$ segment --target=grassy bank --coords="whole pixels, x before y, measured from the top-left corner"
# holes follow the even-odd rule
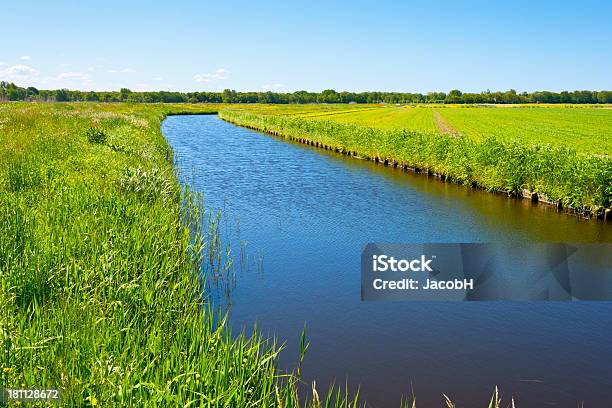
[[[294,139],[301,139],[354,155],[397,165],[424,170],[437,174],[448,180],[462,184],[477,186],[493,191],[502,191],[521,196],[526,191],[537,193],[538,200],[548,201],[590,215],[601,215],[604,209],[612,206],[612,159],[606,156],[579,153],[574,148],[548,144],[532,143],[483,137],[479,141],[472,138],[444,135],[434,132],[420,132],[400,129],[389,130],[319,119],[311,119],[293,115],[276,115],[271,112],[261,113],[255,111],[232,109],[225,109],[220,112],[220,117],[230,122]]]
[[[201,251],[207,251],[206,235],[194,241],[190,238],[200,225],[201,203],[182,196],[172,166],[172,153],[159,129],[165,115],[179,113],[210,113],[219,107],[204,105],[48,104],[0,103],[0,369],[0,387],[60,387],[65,406],[295,406],[296,378],[284,376],[276,367],[278,347],[258,336],[233,336],[227,328],[214,324],[214,316],[202,301],[198,275]],[[331,405],[343,405],[341,398]]]

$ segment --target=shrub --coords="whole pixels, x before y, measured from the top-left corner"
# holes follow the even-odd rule
[[[96,127],[90,127],[86,132],[86,136],[87,140],[91,143],[98,144],[103,144],[107,141],[107,136],[105,132],[101,129]]]

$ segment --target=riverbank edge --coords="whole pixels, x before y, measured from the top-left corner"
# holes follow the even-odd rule
[[[36,141],[46,143],[40,148],[33,143],[0,162],[0,317],[0,388],[60,388],[62,403],[72,406],[183,406],[194,405],[261,406],[298,406],[297,375],[279,370],[276,361],[281,348],[274,339],[265,339],[260,332],[232,334],[223,316],[219,316],[202,298],[200,250],[192,240],[205,225],[199,224],[206,208],[192,192],[181,192],[171,146],[160,127],[167,116],[189,114],[217,114],[206,106],[170,107],[86,104],[16,105],[1,113],[16,124],[26,121],[31,127],[19,126],[19,137],[32,138],[45,129]],[[351,401],[338,389],[330,388],[337,406],[349,406]],[[133,166],[118,179],[104,172],[110,168],[121,173],[122,165]],[[103,136],[95,141],[87,140],[87,131],[94,128]],[[120,144],[137,134],[133,149]],[[91,157],[108,163],[107,169],[90,162]],[[46,179],[32,178],[35,171],[45,172]],[[51,230],[43,241],[37,234]],[[302,406],[317,405],[307,400]]]
[[[563,198],[552,200],[543,193],[523,188],[517,191],[506,190],[499,188],[493,188],[485,184],[472,180],[468,183],[459,182],[447,173],[438,171],[426,166],[422,167],[413,165],[405,160],[401,160],[391,156],[370,155],[357,148],[348,148],[339,144],[333,145],[317,140],[313,137],[304,137],[304,132],[299,136],[277,126],[268,127],[257,123],[253,120],[245,119],[245,115],[258,120],[265,120],[267,115],[259,115],[250,113],[238,112],[227,109],[220,109],[218,115],[220,119],[232,124],[313,147],[331,151],[356,159],[370,161],[383,166],[397,168],[415,173],[434,177],[444,182],[451,182],[464,185],[469,188],[476,188],[497,194],[504,195],[509,198],[530,200],[532,203],[555,208],[560,212],[570,213],[585,219],[596,220],[601,220],[605,222],[612,222],[612,209],[601,206],[593,206],[578,208],[563,203]],[[340,123],[333,126],[342,126]],[[299,119],[306,122],[310,121]]]

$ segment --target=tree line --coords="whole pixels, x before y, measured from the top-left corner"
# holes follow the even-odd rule
[[[9,101],[59,101],[122,102],[147,103],[178,103],[182,102],[199,103],[262,103],[271,104],[346,103],[389,103],[402,104],[425,103],[482,104],[554,103],[580,104],[591,104],[612,103],[612,91],[598,91],[582,90],[555,92],[548,91],[526,92],[518,93],[514,90],[492,92],[488,90],[480,93],[464,93],[456,89],[449,92],[410,93],[400,92],[354,92],[327,90],[320,92],[299,91],[291,93],[265,92],[238,92],[234,90],[226,89],[222,92],[177,92],[169,91],[137,92],[124,88],[117,91],[84,91],[63,89],[51,90],[40,90],[34,87],[25,88],[5,81],[0,81],[0,100]]]

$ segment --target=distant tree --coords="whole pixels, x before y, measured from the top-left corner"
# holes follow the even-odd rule
[[[597,93],[597,102],[600,103],[604,103],[608,104],[612,103],[612,91],[601,91]]]
[[[447,95],[443,92],[429,92],[426,98],[426,102],[431,103],[440,103],[445,101]]]
[[[583,104],[588,103],[595,103],[597,102],[596,98],[593,97],[593,91],[583,90],[581,91],[575,91],[572,93],[573,97],[575,103]]]
[[[93,91],[91,91],[87,93],[86,100],[89,101],[99,101],[100,99],[97,93]]]
[[[234,103],[236,99],[237,94],[235,90],[225,89],[224,90],[222,94],[222,102],[225,103]]]
[[[500,98],[501,102],[511,104],[517,103],[519,102],[519,98],[515,90],[513,89],[512,89],[502,94]]]
[[[120,96],[120,100],[125,101],[127,100],[132,92],[130,89],[126,88],[121,88],[119,98]]]
[[[24,88],[14,87],[9,87],[7,90],[7,95],[9,100],[14,101],[25,100],[27,95],[27,93]]]
[[[612,91],[563,91],[559,93],[547,91],[527,92],[517,93],[514,89],[504,92],[487,90],[479,93],[463,93],[455,88],[447,94],[443,92],[430,92],[425,95],[417,93],[383,92],[362,92],[358,93],[345,91],[337,92],[330,88],[320,93],[301,91],[290,93],[262,92],[237,92],[228,88],[222,92],[192,92],[188,93],[161,91],[153,92],[134,92],[127,88],[122,88],[118,91],[103,92],[70,90],[65,89],[55,90],[39,90],[34,87],[23,88],[6,81],[0,81],[0,100],[87,101],[114,102],[126,101],[135,103],[144,102],[154,103],[158,102],[171,103],[183,102],[204,103],[268,103],[275,104],[298,103],[387,103],[399,104],[412,103],[463,103],[467,104],[488,103],[572,103],[581,104],[612,103]]]
[[[325,90],[321,93],[319,98],[319,102],[326,103],[337,103],[341,100],[339,95],[335,90],[331,89],[326,89],[328,90]]]
[[[463,95],[461,91],[456,89],[454,89],[450,91],[446,97],[445,101],[448,103],[463,103],[464,101],[462,97],[462,95]]]
[[[572,98],[569,92],[565,91],[561,91],[559,95],[559,101],[562,103],[570,103],[572,102]]]
[[[55,100],[59,102],[68,101],[69,101],[68,89],[60,89],[55,91]]]

